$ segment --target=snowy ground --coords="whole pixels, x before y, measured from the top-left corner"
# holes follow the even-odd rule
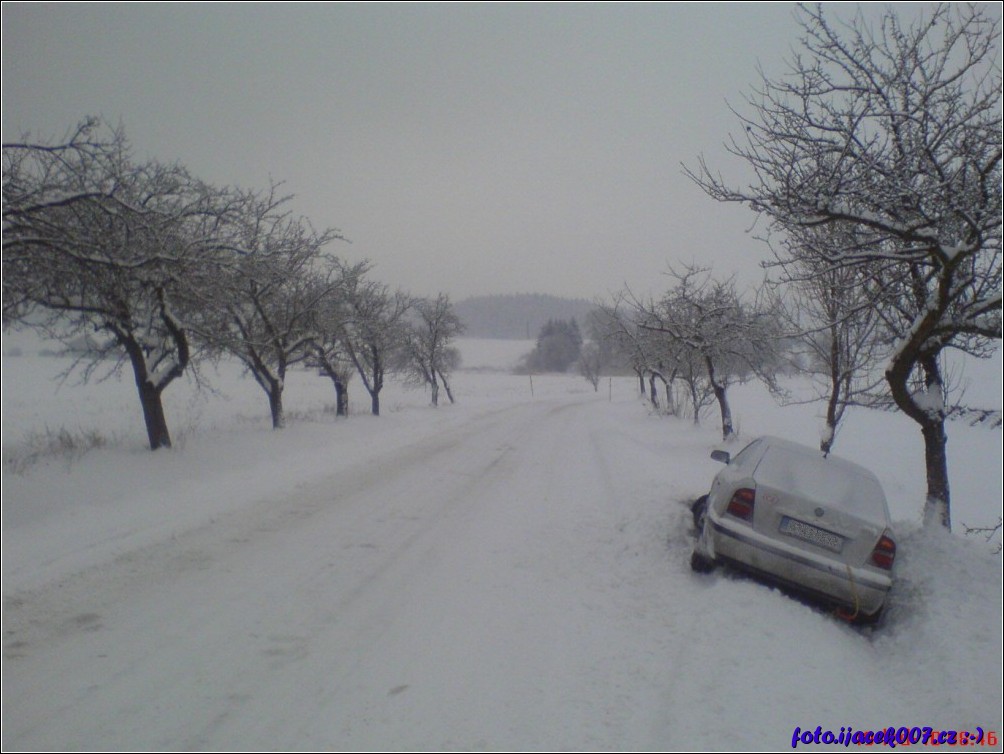
[[[980,539],[924,532],[917,527],[924,487],[920,433],[894,415],[854,414],[838,439],[837,452],[871,466],[883,481],[898,528],[897,582],[883,627],[859,630],[748,579],[690,573],[689,501],[704,492],[719,467],[707,457],[717,440],[713,416],[701,428],[650,412],[630,378],[605,381],[597,393],[581,378],[544,376],[520,378],[501,371],[529,349],[527,343],[464,341],[465,370],[453,379],[459,403],[431,409],[425,394],[388,386],[381,418],[366,416],[367,399],[357,381],[352,383],[353,415],[342,420],[325,411],[335,397],[330,383],[307,372],[290,376],[286,399],[291,425],[280,433],[268,429],[264,393],[232,367],[211,375],[216,394],[175,385],[166,396],[176,448],[154,454],[144,450],[138,403],[128,379],[56,390],[50,379],[62,363],[5,339],[3,366],[3,749],[710,750],[791,748],[793,730],[927,726],[1002,733],[1002,560]],[[950,445],[955,521],[972,525],[994,523],[1001,511],[1001,434],[953,424]],[[749,385],[733,392],[742,435],[770,432],[814,444],[819,430],[815,407],[778,408],[759,388]],[[60,430],[107,439],[108,445],[82,454],[32,455]],[[1000,361],[968,376],[1000,406]]]

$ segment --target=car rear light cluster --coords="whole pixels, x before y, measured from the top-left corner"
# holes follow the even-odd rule
[[[741,488],[734,493],[726,508],[726,512],[740,519],[748,522],[752,521],[755,499],[755,490],[748,488]]]
[[[888,535],[884,534],[880,538],[873,551],[871,557],[871,562],[875,565],[886,570],[891,570],[894,562],[896,551],[896,544]]]

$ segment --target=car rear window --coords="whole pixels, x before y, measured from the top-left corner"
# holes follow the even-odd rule
[[[730,463],[736,465],[739,469],[751,464],[755,458],[757,450],[763,441],[759,439],[750,443],[733,458]]]
[[[878,480],[867,470],[838,458],[798,452],[782,447],[768,448],[754,475],[757,482],[786,491],[793,495],[824,505],[837,505],[848,512],[876,522],[887,522],[888,511],[884,493]]]

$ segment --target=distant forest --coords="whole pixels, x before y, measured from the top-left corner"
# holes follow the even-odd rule
[[[465,337],[505,339],[534,339],[549,320],[576,320],[582,330],[586,333],[587,316],[596,306],[586,299],[569,299],[541,294],[515,294],[511,295],[495,295],[469,298],[454,304],[454,310],[466,327]]]

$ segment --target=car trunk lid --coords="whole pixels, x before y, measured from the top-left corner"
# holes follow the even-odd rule
[[[888,507],[880,484],[872,474],[863,468],[837,458],[799,454],[772,447],[767,452],[755,472],[757,501],[753,524],[759,533],[781,541],[802,543],[810,550],[836,557],[854,568],[869,564],[874,547],[889,527]]]

